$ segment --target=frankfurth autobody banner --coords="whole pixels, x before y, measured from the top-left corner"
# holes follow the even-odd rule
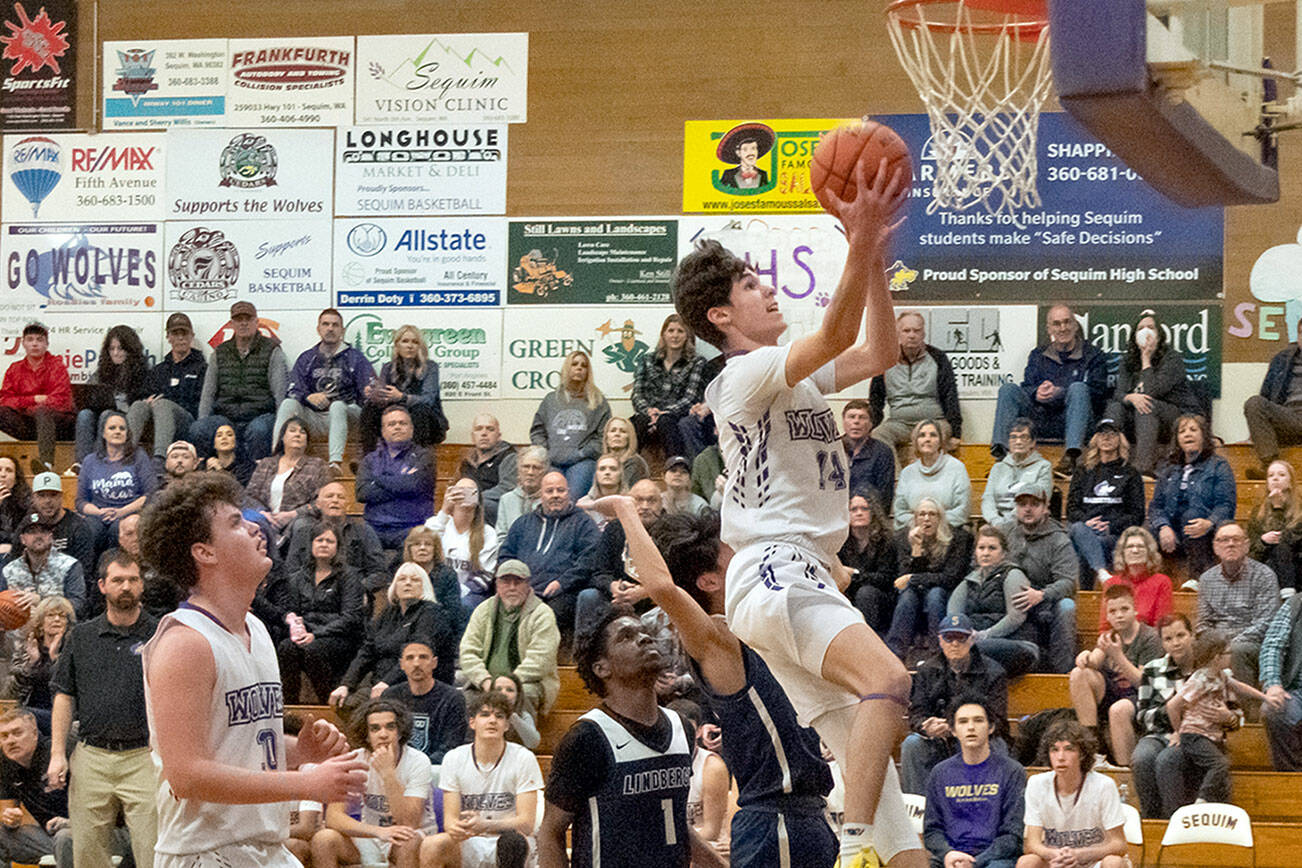
[[[107,130],[208,126],[219,126],[225,123],[227,81],[227,39],[179,39],[175,40],[139,40],[103,43],[103,128]]]
[[[331,202],[334,130],[222,129],[169,130],[166,148],[172,153],[185,156],[171,161],[167,168],[168,219],[253,220],[283,219],[290,220],[331,216]]]
[[[162,225],[157,223],[124,223],[116,224],[6,224],[0,232],[0,258],[4,263],[6,293],[0,311],[25,310],[28,316],[44,311],[94,312],[108,314],[123,310],[146,310],[159,308],[162,274]]]
[[[229,84],[226,123],[231,126],[341,126],[353,122],[354,56],[354,37],[231,39],[228,46]]]
[[[21,222],[93,223],[112,221],[161,221],[164,211],[164,134],[158,133],[82,135],[58,133],[31,136],[9,135],[3,138],[3,188],[0,194],[0,220],[6,223]]]
[[[294,221],[226,221],[204,222],[172,221],[167,223],[166,252],[166,310],[187,312],[196,309],[226,309],[237,300],[250,301],[260,309],[317,310],[331,306],[330,277],[331,260],[329,220]]]

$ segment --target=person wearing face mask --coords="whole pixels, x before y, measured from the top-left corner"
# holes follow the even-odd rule
[[[1199,413],[1201,409],[1188,381],[1183,357],[1170,346],[1165,332],[1153,311],[1144,310],[1137,321],[1117,371],[1116,391],[1104,414],[1118,421],[1124,431],[1131,432],[1130,441],[1133,445],[1131,463],[1140,473],[1153,476],[1159,456],[1159,444],[1173,436],[1175,418],[1185,413]]]

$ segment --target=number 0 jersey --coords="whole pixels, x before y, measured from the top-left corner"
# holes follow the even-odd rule
[[[150,642],[143,648],[147,711],[151,733],[156,730],[149,701],[149,661],[164,633],[180,624],[195,630],[209,642],[215,664],[216,676],[206,733],[194,733],[195,740],[206,739],[211,758],[218,763],[252,771],[270,771],[284,769],[283,696],[275,648],[263,624],[251,614],[246,614],[246,625],[250,638],[250,648],[206,613],[192,608],[182,608],[164,616]],[[155,741],[152,745],[155,765],[159,775],[157,853],[175,855],[204,853],[233,843],[281,844],[288,836],[289,803],[230,805],[176,798],[165,777]]]
[[[765,347],[731,358],[705,391],[705,400],[715,415],[727,479],[723,497],[721,539],[737,551],[754,544],[786,541],[809,551],[830,566],[848,534],[848,468],[834,415],[823,395],[835,390],[834,363],[829,363],[794,386],[787,386],[785,368],[790,347]]]

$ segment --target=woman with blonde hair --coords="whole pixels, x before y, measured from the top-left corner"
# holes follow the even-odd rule
[[[1287,462],[1275,459],[1266,469],[1266,493],[1251,515],[1246,528],[1250,545],[1249,556],[1269,566],[1275,571],[1281,590],[1288,589],[1296,591],[1302,572],[1302,492],[1296,482],[1293,467]]]
[[[438,363],[429,359],[428,347],[419,327],[406,323],[393,332],[392,359],[383,365],[377,378],[365,387],[366,401],[362,409],[359,428],[363,455],[372,452],[378,443],[383,411],[391,405],[400,404],[406,407],[411,417],[414,429],[413,439],[419,446],[430,447],[443,441],[449,426],[441,404]]]
[[[610,519],[594,509],[594,503],[599,499],[606,496],[625,494],[628,490],[623,480],[621,463],[619,457],[610,453],[604,453],[598,458],[593,485],[587,493],[576,502],[576,506],[586,511],[597,524],[599,529],[603,529]]]
[[[909,527],[914,509],[923,497],[931,497],[942,507],[945,519],[951,527],[960,527],[969,521],[971,500],[971,483],[967,469],[961,461],[942,450],[950,437],[950,427],[944,419],[922,420],[915,424],[911,436],[916,459],[900,471],[892,510],[897,531]],[[833,453],[833,465],[838,453]]]
[[[1108,568],[1112,560],[1118,536],[1124,529],[1144,523],[1145,493],[1142,475],[1128,462],[1129,445],[1116,420],[1105,417],[1098,422],[1084,454],[1076,466],[1069,486],[1066,511],[1068,533],[1084,567],[1081,571],[1081,588],[1089,589],[1112,576]]]
[[[426,522],[425,526],[439,535],[445,561],[455,571],[460,586],[461,604],[467,615],[479,604],[493,595],[493,579],[499,543],[495,528],[485,524],[482,497],[473,479],[462,478],[446,490],[442,508]]]
[[[65,639],[76,622],[75,608],[68,599],[58,594],[42,598],[33,609],[25,630],[25,641],[15,650],[12,665],[14,685],[13,693],[19,704],[29,709],[48,726],[52,705],[50,680]]]
[[[639,440],[644,446],[659,441],[663,447],[666,458],[685,454],[683,438],[679,430],[679,421],[703,398],[705,360],[696,354],[694,336],[680,315],[674,312],[664,319],[655,351],[642,355],[636,370],[631,398],[635,413],[632,419]]]
[[[605,425],[602,436],[602,453],[614,455],[620,460],[623,482],[626,489],[650,475],[649,466],[645,460],[639,453],[639,442],[635,427],[630,421],[621,417],[611,417]]]
[[[895,542],[898,568],[894,586],[899,593],[885,643],[903,659],[915,641],[921,638],[929,647],[936,642],[936,631],[945,613],[950,594],[966,575],[972,556],[972,536],[965,526],[951,527],[945,518],[942,506],[934,497],[924,496],[915,504],[908,528],[897,532]]]
[[[1131,526],[1122,531],[1116,543],[1113,559],[1114,574],[1103,583],[1102,590],[1117,584],[1127,585],[1133,590],[1136,615],[1140,621],[1155,627],[1163,617],[1174,610],[1171,578],[1158,571],[1163,562],[1156,541],[1149,531],[1141,526]],[[1099,627],[1100,631],[1108,629],[1105,606],[1100,606]]]
[[[566,356],[560,369],[558,387],[543,398],[532,422],[530,433],[531,443],[547,447],[552,467],[565,475],[572,496],[579,496],[591,487],[597,458],[602,453],[601,436],[611,413],[609,403],[593,381],[591,360],[585,351],[575,349]]]

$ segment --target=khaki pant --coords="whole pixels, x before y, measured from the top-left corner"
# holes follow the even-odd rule
[[[76,868],[110,868],[114,828],[119,808],[124,812],[136,865],[145,868],[154,865],[154,847],[157,835],[156,799],[158,786],[157,775],[149,748],[124,751],[109,751],[81,743],[76,746],[69,763],[69,820],[74,833],[73,853]]]

